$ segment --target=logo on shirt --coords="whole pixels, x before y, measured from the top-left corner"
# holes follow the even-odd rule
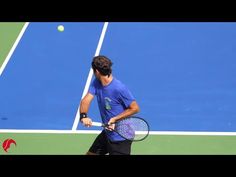
[[[111,104],[110,106],[111,99],[107,97],[105,97],[105,106],[106,110],[111,110]]]

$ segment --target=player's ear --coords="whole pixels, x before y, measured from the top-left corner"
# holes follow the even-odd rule
[[[100,74],[100,73],[96,68],[95,71],[96,74]]]

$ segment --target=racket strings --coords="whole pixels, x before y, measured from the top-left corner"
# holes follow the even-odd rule
[[[142,119],[138,119],[132,118],[130,119],[125,119],[120,121],[116,124],[115,131],[116,131],[122,136],[127,139],[134,141],[142,140],[143,139],[147,136],[149,132],[149,128],[147,123]]]

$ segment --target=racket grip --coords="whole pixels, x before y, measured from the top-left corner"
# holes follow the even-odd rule
[[[103,124],[99,122],[92,122],[92,126],[102,126]]]

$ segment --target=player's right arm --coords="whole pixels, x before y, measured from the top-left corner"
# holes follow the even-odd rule
[[[90,105],[90,104],[94,97],[95,96],[90,93],[87,93],[81,101],[80,104],[80,115],[83,115],[81,116],[80,116],[80,120],[83,124],[85,126],[90,127],[92,125],[92,121],[87,115]]]

